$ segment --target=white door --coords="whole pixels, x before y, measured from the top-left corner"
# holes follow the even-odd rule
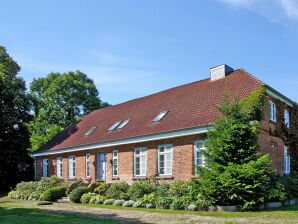
[[[104,152],[98,152],[97,155],[97,179],[104,181],[106,181],[106,172],[107,158],[107,154]]]

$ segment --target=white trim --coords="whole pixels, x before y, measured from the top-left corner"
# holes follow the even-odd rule
[[[119,151],[117,150],[113,150],[112,153],[112,176],[114,177],[118,177],[119,173]],[[117,175],[114,174],[114,160],[117,160]],[[115,151],[117,154],[117,156],[114,155]]]
[[[33,157],[36,157],[49,155],[66,153],[78,151],[79,151],[102,148],[114,146],[115,146],[138,143],[150,141],[166,139],[185,136],[206,133],[213,128],[212,124],[207,126],[198,127],[186,129],[173,131],[169,132],[160,133],[149,135],[129,138],[111,141],[104,142],[78,146],[63,148],[64,149],[51,150],[44,152],[33,154]]]
[[[278,94],[267,88],[266,87],[266,91],[267,95],[273,98],[281,101],[284,102],[289,106],[293,107],[293,103],[283,97]]]
[[[203,145],[205,143],[209,140],[205,139],[200,139],[202,140],[198,140],[194,142],[194,165],[195,171],[194,169],[194,174],[197,175],[197,168],[198,166],[203,167],[205,167],[205,158],[203,154],[202,157],[202,165],[198,165],[197,162],[197,152],[200,151],[206,151],[207,149],[207,148],[203,146],[202,148],[198,148],[197,145],[200,142],[202,142]]]
[[[85,156],[85,176],[87,177],[91,177],[91,154],[89,153],[88,152]],[[87,170],[88,166],[87,165],[89,161],[89,174],[88,176]],[[88,155],[88,159],[87,157]]]
[[[284,174],[290,174],[291,168],[290,169],[291,165],[290,163],[291,159],[290,161],[290,156],[289,151],[287,146],[284,146]]]
[[[276,123],[277,121],[277,107],[275,103],[271,100],[269,100],[269,120]]]
[[[68,177],[69,179],[73,179],[76,178],[76,157],[74,155],[70,155],[68,158]],[[69,165],[72,163],[72,166]],[[73,172],[74,170],[74,174]],[[73,169],[70,169],[71,168]]]
[[[163,145],[158,145],[158,176],[171,176],[173,173],[173,144],[161,144]],[[171,147],[171,171],[170,173],[166,173],[166,163],[164,159],[164,174],[160,174],[160,148],[163,147],[166,149],[167,147]],[[163,154],[170,153],[168,152],[164,153],[161,154]]]
[[[134,176],[139,177],[145,177],[147,174],[147,147],[138,147],[134,149]],[[137,157],[140,158],[140,173],[138,176],[136,173],[136,159]],[[141,166],[142,162],[141,157],[145,157],[145,161],[143,161],[145,164],[145,172],[143,175],[141,171]],[[136,154],[136,150],[140,150],[140,154],[138,155]],[[144,150],[143,154],[142,151],[142,150]]]
[[[42,160],[42,176],[45,177],[49,177],[49,160],[50,159],[46,158]]]
[[[62,178],[63,176],[63,158],[61,157],[57,157],[56,160],[56,175],[57,177]],[[61,164],[61,168],[60,166]],[[59,166],[59,170],[58,168]]]

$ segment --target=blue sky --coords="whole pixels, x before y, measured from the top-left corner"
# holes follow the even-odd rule
[[[0,23],[0,44],[6,46],[9,53],[22,67],[20,75],[29,83],[34,78],[45,76],[50,72],[62,72],[80,70],[93,79],[97,86],[102,100],[114,104],[179,85],[208,77],[210,67],[225,63],[235,68],[242,67],[295,101],[298,100],[298,0],[290,0],[180,0],[138,0],[80,1],[76,0],[26,1],[2,0],[1,4]]]

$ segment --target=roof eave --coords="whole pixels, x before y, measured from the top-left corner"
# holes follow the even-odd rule
[[[287,104],[288,106],[292,107],[297,104],[296,102],[290,99],[281,93],[270,86],[266,84],[263,84],[264,88],[265,87],[267,95],[268,95],[273,98],[276,99],[277,99]]]

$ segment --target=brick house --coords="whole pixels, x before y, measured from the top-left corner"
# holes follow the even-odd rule
[[[277,110],[276,101],[283,101],[288,107],[292,107],[295,103],[272,88],[257,79],[242,69],[234,70],[225,64],[210,69],[210,78],[169,89],[164,91],[113,106],[93,111],[78,122],[59,133],[33,155],[35,159],[35,179],[55,175],[69,181],[80,178],[88,179],[92,181],[99,179],[107,182],[124,181],[131,183],[135,180],[144,179],[151,176],[162,179],[187,180],[196,175],[196,166],[204,166],[204,159],[201,152],[205,149],[206,134],[220,115],[218,108],[227,92],[232,97],[244,98],[262,86],[266,88],[266,98],[264,103],[265,115],[260,125],[259,143],[261,153],[269,153],[272,163],[272,167],[281,174],[290,172],[290,157],[286,147],[281,139],[271,135],[269,130],[276,129],[276,122],[284,122],[290,126],[289,112],[285,110],[284,121],[277,121]]]

